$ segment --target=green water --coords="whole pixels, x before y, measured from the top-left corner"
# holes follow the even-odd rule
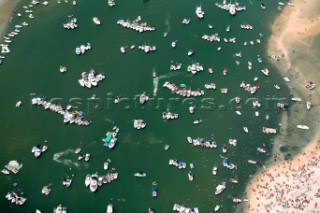
[[[44,212],[49,212],[60,203],[68,207],[69,212],[104,212],[107,204],[112,203],[116,212],[147,212],[148,207],[154,208],[156,212],[172,212],[173,204],[177,202],[189,207],[199,207],[200,212],[212,212],[216,204],[223,205],[219,212],[233,212],[236,206],[231,201],[231,197],[243,197],[244,188],[249,176],[262,166],[268,156],[257,153],[256,148],[264,143],[270,152],[272,136],[261,134],[261,126],[276,127],[280,116],[278,111],[266,109],[268,97],[286,97],[288,92],[278,73],[267,61],[264,50],[269,33],[268,26],[277,13],[274,2],[265,12],[260,9],[260,1],[243,1],[247,9],[233,17],[215,7],[213,1],[151,0],[146,3],[141,0],[129,1],[116,1],[115,8],[109,8],[105,0],[80,1],[76,5],[52,2],[47,7],[40,5],[33,8],[35,19],[14,17],[8,30],[14,30],[13,26],[27,19],[29,26],[22,29],[10,46],[11,52],[0,67],[1,117],[0,132],[1,153],[0,166],[14,159],[24,164],[18,175],[0,175],[1,212],[34,212],[36,208]],[[48,99],[59,98],[64,108],[72,98],[80,98],[84,103],[79,107],[93,123],[87,127],[64,124],[62,117],[55,113],[31,106],[32,93]],[[216,91],[206,90],[205,98],[214,98],[215,106],[213,110],[196,110],[195,115],[190,115],[187,103],[182,102],[183,98],[173,94],[161,86],[166,80],[178,85],[182,83],[194,89],[204,89],[203,84],[213,82],[218,86]],[[164,104],[151,100],[143,107],[126,109],[124,104],[113,108],[109,97],[118,96],[131,99],[145,91],[153,97],[153,72],[159,79],[159,87],[155,98],[165,100],[172,98],[180,98],[176,105]],[[119,173],[118,179],[99,188],[95,194],[84,186],[85,175],[94,173],[105,174],[103,163],[109,157],[112,161],[110,165]],[[158,30],[140,34],[132,30],[123,28],[116,24],[117,19],[133,19],[138,16]],[[82,88],[77,81],[83,72],[92,68],[107,75],[97,88]],[[117,145],[113,150],[103,148],[101,139],[115,124],[120,127]],[[187,136],[213,138],[218,142],[218,149],[194,147],[187,143]],[[228,138],[237,138],[238,147],[229,147],[226,154],[232,162],[238,165],[238,169],[232,171],[222,166],[222,145],[228,142]],[[180,170],[167,164],[170,158],[194,163],[194,182],[189,182],[187,174],[190,169]],[[14,189],[23,191],[27,201],[24,206],[15,206],[4,198],[6,193]],[[209,42],[200,38],[204,34],[217,33],[222,37],[237,37],[237,44]],[[148,54],[128,47],[126,55],[119,52],[121,46],[140,45],[146,43],[157,46],[157,51]],[[250,97],[257,97],[263,105],[258,119],[244,102]],[[31,149],[34,145],[43,144],[46,139],[49,149],[38,160],[32,156]],[[71,13],[77,18],[79,27],[75,30],[64,30],[62,25]],[[258,84],[262,88],[253,96],[239,88],[242,80],[253,85]],[[241,118],[233,110],[234,104],[229,104],[229,100],[237,96],[241,97],[244,109]],[[193,62],[200,62],[206,70],[194,76],[186,71],[187,66]],[[92,48],[85,55],[77,56],[74,51],[76,45],[91,42]],[[79,145],[84,153],[92,153],[90,162],[79,161],[73,152]],[[180,116],[177,120],[163,121],[161,113],[171,109]],[[133,121],[137,117],[147,122],[147,127],[139,131],[133,128]],[[223,181],[227,181],[227,189],[219,196],[214,195],[215,187]],[[194,12],[196,6],[201,4],[206,14],[203,20],[197,19]],[[159,194],[157,198],[151,198],[151,184],[154,180],[158,182]],[[99,108],[94,112],[89,100],[93,93],[99,98]],[[62,179],[75,174],[71,188],[65,188],[62,184]],[[170,61],[183,63],[182,69],[174,72],[169,70]],[[52,193],[47,197],[41,194],[42,187],[52,182]],[[59,163],[53,160],[54,153],[66,153],[59,160],[71,160],[71,163]],[[243,42],[258,39],[260,33],[264,34],[259,44],[243,46]],[[254,26],[253,31],[244,31],[238,26],[246,22]],[[137,179],[132,174],[140,170],[148,173],[145,179]],[[233,185],[226,180],[238,174],[240,184]],[[99,27],[92,23],[92,16],[98,16],[102,23]],[[271,72],[267,78],[259,71],[267,66]],[[58,69],[61,64],[67,66],[68,72],[61,74]],[[191,18],[191,24],[181,25],[182,18]],[[218,166],[218,176],[212,176],[212,166]],[[229,94],[220,94],[220,87],[228,87]],[[29,3],[24,0],[15,10],[23,13],[22,5]],[[197,126],[191,122],[200,117],[204,122]],[[258,159],[257,165],[247,164],[248,159]],[[248,71],[247,60],[253,61],[253,69]],[[187,53],[192,47],[196,53],[189,58]],[[259,53],[265,61],[261,64],[256,60]],[[19,99],[24,104],[19,108],[15,108],[15,104]],[[283,86],[281,90],[274,90],[273,83]],[[241,51],[243,58],[234,58],[234,54]],[[208,74],[207,67],[213,67],[215,74]],[[173,49],[170,43],[178,39],[177,47]],[[230,70],[227,76],[222,75],[223,68]],[[170,150],[164,151],[164,144],[170,144]],[[244,133],[242,126],[247,126],[250,132]],[[229,24],[232,28],[228,34],[225,30]],[[264,119],[266,114],[270,115],[269,122]],[[234,60],[238,60],[242,63],[238,67]],[[257,82],[252,81],[255,76],[260,77]],[[168,32],[168,38],[163,37],[163,32]],[[216,50],[218,46],[222,47],[221,53]],[[193,99],[198,103],[203,97]],[[209,23],[213,25],[213,29],[208,28]],[[15,181],[18,185],[13,187]]]

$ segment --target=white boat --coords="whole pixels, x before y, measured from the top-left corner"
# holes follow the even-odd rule
[[[302,101],[302,99],[297,97],[294,97],[290,99],[293,101],[300,102]]]
[[[178,41],[176,40],[177,41],[173,41],[171,44],[172,47],[175,48]]]
[[[51,190],[52,189],[48,187],[50,187],[50,185],[45,186],[43,187],[41,192],[43,192],[41,193],[47,196],[50,194]]]
[[[196,8],[195,12],[198,18],[202,19],[203,18],[205,13],[203,12],[201,6],[200,6],[196,7]]]
[[[312,106],[311,102],[307,101],[306,104],[307,109],[308,109],[309,111]]]
[[[93,21],[96,25],[100,25],[101,24],[100,20],[96,17],[93,17],[92,21],[93,19]]]
[[[255,160],[248,160],[248,163],[252,164],[256,164],[258,162]]]
[[[146,173],[139,171],[141,172],[134,173],[134,176],[137,177],[146,177]]]
[[[81,148],[79,147],[75,150],[75,154],[77,154],[81,152]]]
[[[243,127],[243,129],[247,134],[248,132],[248,128],[247,127]]]
[[[191,106],[189,107],[189,111],[192,115],[194,113],[195,107]]]
[[[236,13],[236,8],[235,4],[231,4],[229,7],[229,12],[231,15],[235,15]]]
[[[220,209],[220,205],[216,205],[214,209],[215,213],[216,212]]]
[[[104,162],[104,170],[107,170],[109,166],[109,163],[108,162]]]
[[[280,86],[276,84],[274,84],[274,87],[278,90],[280,90]]]
[[[66,179],[63,181],[63,185],[67,187],[69,187],[71,185],[72,181],[72,179]]]
[[[121,53],[125,53],[125,47],[121,46],[123,47],[120,47],[120,49]]]
[[[18,101],[15,106],[18,107],[20,107],[22,103],[21,101]]]
[[[217,186],[215,191],[215,195],[219,195],[220,194],[224,191],[226,187],[226,183],[224,182],[223,182]]]
[[[266,153],[266,150],[260,147],[259,148],[258,146],[257,151],[261,153]]]
[[[91,180],[91,175],[87,174],[89,175],[86,175],[85,181],[85,185],[87,188],[90,184]]]
[[[187,137],[187,141],[190,143],[193,143],[193,141],[191,137]]]
[[[195,124],[199,124],[202,123],[202,120],[200,119],[198,119],[192,122]]]
[[[212,174],[215,175],[217,175],[217,167],[214,166],[212,170]]]
[[[170,145],[166,144],[164,147],[165,150],[168,150],[170,147]]]
[[[2,169],[1,171],[3,174],[7,174],[7,175],[11,173],[6,169]]]
[[[193,178],[193,173],[190,171],[189,170],[188,177],[190,181],[193,181],[194,177]]]
[[[106,213],[113,213],[113,205],[112,204],[108,204]]]
[[[194,51],[195,50],[191,49],[189,50],[187,55],[190,56],[192,56],[194,52]]]
[[[297,125],[297,128],[305,130],[308,130],[310,128],[308,126],[304,125]]]
[[[290,79],[287,77],[282,78],[287,82],[290,82]]]
[[[237,113],[235,114],[241,115],[243,114],[239,111],[234,111]]]
[[[95,192],[97,190],[98,186],[98,176],[97,174],[93,174],[91,175],[90,184],[90,190],[91,192]]]
[[[86,153],[88,154],[85,154],[85,161],[89,161],[90,159],[90,154]]]

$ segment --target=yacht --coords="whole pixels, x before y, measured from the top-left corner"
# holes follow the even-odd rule
[[[85,181],[85,185],[87,188],[90,184],[91,180],[91,175],[87,174],[89,175],[86,175]]]
[[[305,130],[308,130],[310,128],[308,126],[304,125],[297,125],[297,128]]]
[[[97,174],[93,174],[91,175],[90,184],[90,190],[91,192],[95,192],[97,190],[98,186],[98,176]]]
[[[193,173],[190,171],[189,170],[188,177],[190,181],[193,181],[194,177],[193,178]]]
[[[106,213],[113,213],[113,205],[112,204],[108,204],[107,208]]]
[[[202,19],[203,18],[205,13],[203,12],[201,6],[200,6],[196,7],[196,8],[195,12],[198,18]]]
[[[226,183],[224,182],[223,182],[217,186],[215,191],[215,195],[219,195],[220,194],[224,191],[226,187]]]
[[[100,25],[101,24],[100,20],[96,17],[93,17],[92,21],[93,19],[93,21],[96,25]]]
[[[134,176],[137,177],[146,177],[146,173],[139,171],[141,172],[134,173]]]

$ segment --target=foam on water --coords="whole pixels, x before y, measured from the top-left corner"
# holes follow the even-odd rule
[[[63,156],[71,153],[74,153],[74,150],[70,149],[67,149],[67,150],[60,152],[54,154],[53,159],[55,161],[58,163],[64,164],[64,165],[68,166],[72,166],[79,167],[79,164],[76,162],[74,162],[70,159],[59,159]]]

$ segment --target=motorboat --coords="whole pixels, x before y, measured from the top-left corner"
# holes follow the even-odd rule
[[[71,185],[72,181],[73,180],[68,178],[64,180],[62,184],[67,187],[69,187]]]
[[[257,151],[261,153],[266,153],[266,150],[260,147],[259,148],[258,146]]]
[[[168,150],[170,147],[170,145],[166,144],[164,147],[165,150]]]
[[[174,40],[171,44],[172,47],[175,48],[178,41],[177,39],[175,42]]]
[[[192,122],[195,124],[199,124],[202,123],[202,120],[200,119],[198,119]]]
[[[194,106],[190,106],[189,109],[189,111],[192,115],[194,113],[195,107]]]
[[[93,17],[92,21],[93,19],[93,21],[96,25],[100,25],[101,24],[100,20],[96,17]]]
[[[41,193],[47,196],[50,194],[51,190],[50,185],[45,186],[43,187],[41,192],[43,192]]]
[[[310,110],[312,106],[311,102],[307,101],[306,104],[307,109]]]
[[[187,55],[190,56],[192,56],[194,52],[194,51],[195,50],[191,49],[189,50]]]
[[[197,17],[201,19],[204,18],[204,14],[205,14],[202,10],[201,6],[197,6],[199,7],[196,7],[195,14],[196,12]]]
[[[237,113],[235,114],[242,115],[241,111],[237,111],[239,110],[235,111]]]
[[[134,176],[137,177],[146,177],[146,173],[139,171],[141,172],[134,173]]]
[[[81,148],[79,147],[75,150],[75,154],[77,154],[81,152]]]
[[[243,127],[243,129],[247,134],[248,132],[249,131],[247,127]]]
[[[157,183],[158,182],[154,181],[152,183],[152,189],[151,187],[152,195],[151,193],[152,197],[157,197],[158,196],[158,192]]]
[[[238,180],[234,178],[230,178],[229,180],[232,184],[233,183],[237,184],[238,182]]]
[[[190,171],[189,170],[188,177],[190,181],[193,181],[194,177],[193,178],[193,173]]]
[[[21,101],[18,101],[15,106],[18,107],[20,107],[22,103]]]
[[[234,198],[231,200],[235,203],[241,203],[242,201],[242,200],[238,198]]]
[[[104,162],[104,170],[107,170],[109,166],[109,162]]]
[[[258,162],[255,160],[248,160],[248,163],[252,164],[256,164]]]
[[[297,125],[297,128],[305,130],[308,130],[310,128],[308,126],[304,125]]]
[[[149,96],[148,96],[144,93],[143,92],[140,96],[139,100],[140,104],[144,104],[145,102],[149,100]]]
[[[193,141],[191,137],[187,137],[187,141],[191,144],[193,143]]]
[[[214,209],[215,213],[216,212],[220,209],[220,205],[216,205]]]
[[[224,182],[223,182],[217,186],[215,191],[215,195],[219,195],[220,194],[224,191],[226,187],[226,183]]]
[[[274,87],[278,90],[280,90],[280,86],[276,84],[274,84]]]
[[[152,208],[148,208],[148,213],[154,213],[154,210]]]
[[[217,167],[215,165],[212,170],[212,174],[215,175],[217,175]]]
[[[67,208],[62,206],[61,204],[56,207],[58,208],[54,208],[53,213],[67,213]]]
[[[98,186],[98,176],[96,172],[95,174],[92,174],[91,176],[90,183],[89,187],[90,185],[90,190],[91,192],[95,192],[97,190]]]
[[[302,100],[302,99],[297,97],[293,97],[292,99],[291,97],[291,100],[297,102],[301,102]]]
[[[89,175],[86,175],[85,181],[85,185],[87,188],[90,184],[91,180],[91,175],[87,174]]]
[[[63,73],[67,71],[67,68],[64,66],[60,66],[59,69],[61,73]]]
[[[89,161],[90,159],[90,154],[88,153],[86,154],[85,155],[85,161]]]
[[[125,53],[126,51],[125,52],[125,47],[121,46],[123,47],[120,47],[120,49],[121,53]]]
[[[313,82],[308,82],[306,86],[307,89],[312,90],[316,88],[316,84]]]
[[[113,213],[113,205],[112,204],[108,204],[107,208],[106,213]]]
[[[2,173],[7,175],[11,173],[6,169],[2,169],[1,171]]]

